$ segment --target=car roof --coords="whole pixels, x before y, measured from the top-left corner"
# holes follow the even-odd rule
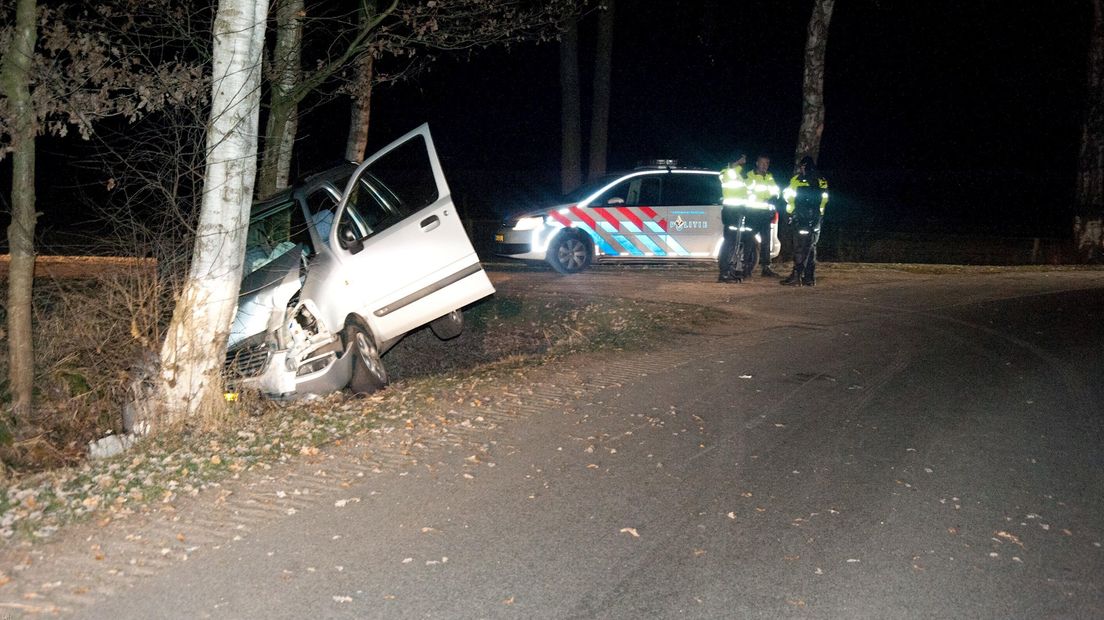
[[[697,173],[704,172],[717,173],[718,171],[713,169],[697,167],[671,166],[655,165],[642,165],[630,170],[623,171],[619,174],[627,174],[635,172],[648,171],[684,172],[692,172]]]
[[[332,180],[343,177],[348,177],[358,166],[357,162],[345,161],[338,164],[316,171],[312,171],[303,175],[302,179],[297,181],[294,185],[299,186],[319,181]]]
[[[255,202],[251,208],[251,217],[256,217],[291,201],[295,193],[304,187],[321,182],[338,180],[349,177],[358,165],[353,162],[343,162],[337,165],[315,172],[309,173],[298,179],[289,187],[263,200]],[[343,191],[345,187],[339,187],[338,191]]]

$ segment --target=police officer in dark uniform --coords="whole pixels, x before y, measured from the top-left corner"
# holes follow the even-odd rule
[[[806,156],[799,161],[798,169],[784,193],[793,233],[794,257],[794,265],[792,273],[785,279],[781,281],[782,285],[800,285],[815,286],[816,247],[828,198],[828,182],[820,174],[812,157]]]

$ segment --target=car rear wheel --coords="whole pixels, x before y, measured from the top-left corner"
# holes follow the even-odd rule
[[[546,255],[547,261],[557,271],[563,274],[571,274],[580,272],[587,268],[591,261],[591,253],[590,244],[578,233],[564,231],[558,234],[549,246]]]
[[[354,355],[353,364],[353,371],[348,386],[350,390],[357,394],[366,394],[374,392],[386,386],[388,382],[387,372],[380,358],[379,351],[371,335],[363,326],[356,324],[351,324],[346,327],[344,334],[346,347],[353,345],[350,354]]]
[[[430,323],[430,328],[437,337],[442,340],[448,340],[457,337],[462,333],[463,327],[463,314],[460,309],[456,309],[449,313],[436,319]]]

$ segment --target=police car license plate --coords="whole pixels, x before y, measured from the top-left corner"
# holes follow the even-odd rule
[[[498,242],[503,242],[504,240],[504,234],[495,234],[495,241]]]

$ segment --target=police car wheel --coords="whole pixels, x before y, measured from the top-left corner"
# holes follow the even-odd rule
[[[379,352],[370,333],[361,325],[353,323],[348,325],[343,333],[343,337],[347,348],[351,343],[352,347],[350,354],[354,355],[353,362],[353,371],[348,386],[351,391],[357,394],[366,394],[374,392],[386,386],[388,382],[387,372],[381,361]]]
[[[565,231],[560,233],[549,246],[547,252],[547,261],[557,271],[563,274],[571,274],[580,272],[589,266],[591,259],[591,252],[589,244],[578,233],[570,233]]]

